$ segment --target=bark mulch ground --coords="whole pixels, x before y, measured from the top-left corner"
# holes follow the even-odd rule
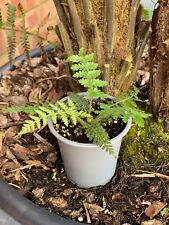
[[[140,172],[140,176],[129,174],[124,159],[122,152],[118,162],[118,169],[114,178],[106,186],[87,189],[82,189],[71,183],[66,176],[56,140],[46,127],[39,132],[32,134],[28,134],[18,137],[18,132],[23,124],[23,120],[28,117],[24,114],[14,113],[7,114],[0,111],[0,170],[1,176],[12,186],[33,202],[43,207],[64,217],[69,217],[74,220],[93,224],[130,225],[156,225],[169,224],[168,201],[169,203],[169,179],[168,175],[162,176],[161,171],[166,175],[169,170],[169,166],[165,164],[164,168],[154,168],[157,174]],[[63,59],[64,57],[64,52],[52,53],[46,61],[39,57],[31,59],[31,67],[27,62],[15,64],[15,70],[4,73],[0,83],[0,110],[12,104],[17,105],[28,103],[37,103],[41,101],[56,101],[65,95],[67,91],[74,88],[79,89],[78,85],[71,78],[69,68]],[[148,80],[148,72],[140,66],[138,83],[143,91]],[[136,174],[141,171],[135,171]]]

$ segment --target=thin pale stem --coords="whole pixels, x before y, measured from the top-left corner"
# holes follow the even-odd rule
[[[105,3],[105,35],[105,40],[106,48],[107,58],[110,59],[112,54],[112,52],[114,48],[115,43],[116,29],[115,12],[115,1],[110,0],[106,0]]]
[[[79,46],[80,47],[84,47],[82,48],[86,49],[86,41],[85,36],[83,32],[80,20],[76,7],[74,0],[67,0],[68,6],[69,6],[69,10],[71,17],[72,21],[75,34],[76,35]]]
[[[128,42],[127,46],[130,48],[132,47],[133,39],[134,41],[135,27],[136,19],[139,6],[140,6],[140,0],[132,0],[131,8],[130,12],[129,21],[129,25],[127,38]]]
[[[65,48],[66,53],[70,56],[71,55],[73,55],[73,51],[71,41],[67,32],[67,31],[61,21],[58,25],[58,28],[62,41]]]

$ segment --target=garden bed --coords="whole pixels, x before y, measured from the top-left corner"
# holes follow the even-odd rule
[[[0,112],[0,163],[1,175],[8,183],[33,202],[47,209],[64,217],[69,217],[74,220],[81,222],[96,224],[135,225],[140,224],[145,225],[158,224],[156,225],[166,224],[169,219],[169,214],[160,214],[163,208],[167,208],[169,200],[169,176],[162,177],[161,173],[168,175],[169,168],[168,164],[164,163],[160,165],[142,165],[139,170],[125,161],[125,155],[122,151],[118,163],[118,170],[114,178],[106,186],[87,189],[80,189],[69,181],[66,176],[56,140],[47,127],[36,133],[23,135],[21,138],[17,135],[26,116],[25,114],[13,113],[8,114]],[[31,67],[26,61],[22,63],[18,62],[15,63],[15,70],[2,73],[4,74],[0,84],[0,110],[12,104],[19,105],[28,102],[33,104],[42,101],[56,101],[65,95],[72,89],[82,90],[72,78],[71,80],[69,68],[63,59],[65,57],[64,52],[60,50],[49,55],[48,59],[37,57],[31,60]],[[140,95],[144,100],[143,106],[147,105],[147,94],[145,94],[148,88],[145,74],[141,74],[137,83],[141,91]],[[134,173],[140,173],[141,177],[130,175]],[[164,147],[167,151],[167,146],[160,145],[155,148]],[[140,170],[147,170],[153,173],[147,173]],[[144,77],[146,81],[141,86]],[[143,58],[142,63],[145,63]],[[157,172],[154,175],[153,171]]]

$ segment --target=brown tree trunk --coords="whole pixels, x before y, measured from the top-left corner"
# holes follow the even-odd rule
[[[146,32],[145,38],[141,39],[140,34],[142,35],[143,27],[139,27],[140,23],[135,22],[141,18],[137,16],[139,10],[140,0],[67,0],[54,0],[54,1],[60,20],[57,30],[58,36],[60,36],[68,55],[74,54],[81,46],[88,52],[94,52],[98,63],[102,71],[102,75],[103,79],[108,81],[109,85],[106,91],[113,95],[119,94],[120,92],[127,91],[133,80],[141,53],[148,37],[148,32]],[[136,36],[136,32],[135,25],[137,25],[137,39]]]
[[[154,12],[152,24],[152,36],[151,41],[150,60],[151,64],[150,66],[151,70],[150,85],[150,100],[153,114],[156,116],[164,116],[168,121],[169,119],[169,0],[159,0],[159,6]]]

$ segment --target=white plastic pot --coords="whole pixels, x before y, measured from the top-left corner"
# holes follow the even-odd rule
[[[56,131],[52,122],[49,117],[48,122],[49,128],[52,134],[57,138],[60,149],[61,155],[63,160],[64,166],[67,176],[72,183],[76,184],[80,187],[85,188],[96,187],[94,186],[104,185],[110,181],[110,179],[114,176],[115,172],[120,148],[123,137],[126,135],[130,128],[132,121],[130,117],[125,128],[119,135],[112,139],[111,138],[111,142],[114,152],[115,150],[116,157],[114,157],[101,148],[94,144],[80,143],[68,140],[62,136]],[[64,101],[68,98],[66,97],[61,100]],[[83,95],[85,93],[80,93]]]

